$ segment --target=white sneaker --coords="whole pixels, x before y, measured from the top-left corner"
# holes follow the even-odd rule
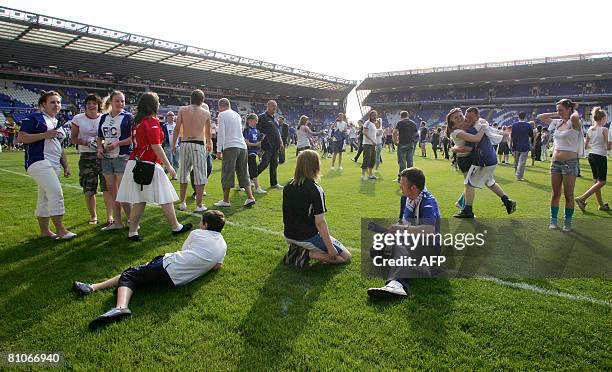
[[[379,178],[378,177],[374,175],[372,175],[367,178],[371,179],[375,180]]]
[[[255,190],[254,191],[255,194],[265,194],[268,192],[264,190],[260,187]]]
[[[563,232],[570,232],[571,230],[571,226],[565,225],[564,225],[562,229]]]
[[[180,203],[178,209],[182,211],[185,211],[187,209],[186,204],[187,203]]]
[[[245,191],[245,188],[243,188],[238,186],[234,189],[237,191]]]
[[[209,209],[203,204],[201,205],[203,206],[198,207],[197,205],[196,208],[194,210],[195,213],[199,213],[204,212]]]
[[[285,187],[281,186],[283,185],[277,184],[273,186],[271,187],[273,188],[278,189],[282,189]]]
[[[364,181],[366,181],[368,179],[367,176],[363,175],[362,177],[361,175],[361,180]]]
[[[207,196],[207,192],[205,191],[204,190],[202,195],[204,196]]]
[[[558,229],[558,225],[553,223],[552,222],[549,226],[549,229],[554,230],[554,229]]]
[[[254,205],[256,203],[255,199],[249,199],[247,198],[244,203],[243,205],[246,207],[250,207]]]
[[[214,203],[215,206],[220,207],[229,207],[232,205],[228,202],[223,201],[225,200],[219,200],[219,201]]]
[[[339,165],[338,170],[342,171],[340,170],[343,170],[343,168],[344,167],[340,166]]]
[[[114,223],[102,228],[101,231],[109,231],[123,229],[123,224],[115,223]]]
[[[335,167],[333,166],[331,166],[330,170],[333,171],[335,170]]]
[[[392,298],[405,297],[408,295],[400,282],[393,280],[387,284],[383,287],[379,288],[370,288],[367,292],[370,297],[379,298]]]

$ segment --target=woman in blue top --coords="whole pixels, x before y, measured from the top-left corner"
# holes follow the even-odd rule
[[[61,96],[55,91],[46,92],[42,91],[38,103],[40,111],[32,114],[23,121],[18,137],[19,142],[25,144],[25,167],[29,175],[34,179],[38,186],[38,195],[37,206],[35,214],[38,220],[41,236],[54,238],[60,240],[73,239],[76,235],[65,228],[62,221],[65,211],[63,194],[59,178],[61,164],[64,169],[64,176],[69,178],[70,172],[67,160],[61,142],[67,136],[56,118],[61,108]],[[49,220],[51,220],[56,228],[56,234],[49,229]]]
[[[114,204],[113,210],[114,222],[106,227],[102,228],[103,231],[123,229],[121,207],[129,218],[131,207],[129,203],[120,203],[116,202],[116,197],[131,150],[132,144],[131,130],[132,130],[133,117],[131,113],[124,111],[125,103],[125,98],[123,93],[119,91],[114,91],[105,99],[104,108],[105,114],[101,116],[98,129],[97,148],[97,156],[101,159],[102,171],[108,191],[111,193]]]

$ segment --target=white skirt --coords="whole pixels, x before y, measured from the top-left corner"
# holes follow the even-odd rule
[[[135,160],[129,160],[126,165],[125,171],[117,194],[116,201],[126,203],[150,203],[162,205],[175,202],[179,200],[178,196],[172,184],[166,175],[161,165],[156,163],[154,175],[151,184],[142,186],[134,182],[133,172],[136,162]]]

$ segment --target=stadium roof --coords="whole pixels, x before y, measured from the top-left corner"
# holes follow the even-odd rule
[[[299,96],[323,99],[344,99],[357,82],[263,61],[128,33],[0,6],[0,60],[11,60],[27,66],[39,67],[58,66],[63,70],[82,70],[99,73],[110,72],[127,77],[136,76],[151,80],[162,78],[168,81],[180,82],[189,81],[195,85],[251,90],[260,93],[267,91],[282,95]],[[92,54],[98,55],[92,59]]]
[[[564,79],[568,76],[578,79],[582,77],[586,79],[612,78],[612,52],[610,53],[595,53],[510,61],[441,67],[369,74],[367,78],[356,88],[360,90],[380,90],[425,87],[442,84],[489,83],[502,83],[506,84],[543,78],[558,79]]]

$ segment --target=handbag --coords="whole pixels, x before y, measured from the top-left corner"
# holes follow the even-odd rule
[[[136,163],[132,171],[133,175],[134,182],[141,186],[141,191],[143,191],[143,185],[151,185],[155,170],[155,163],[147,161],[142,161],[141,158],[144,154],[150,145],[148,145],[142,152],[140,156],[135,155],[134,158]],[[134,149],[136,148],[134,141],[135,134],[132,135],[132,141]]]

